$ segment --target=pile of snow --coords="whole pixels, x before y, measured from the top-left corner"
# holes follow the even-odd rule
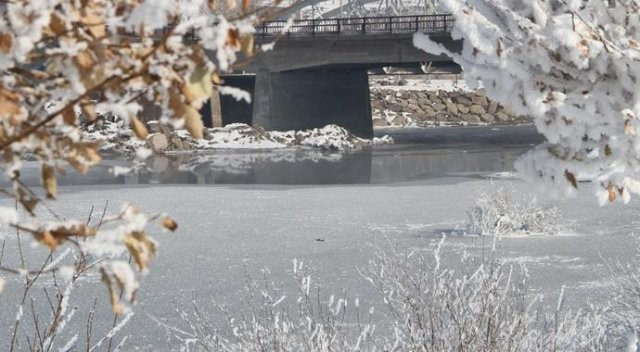
[[[194,148],[202,150],[215,149],[270,149],[287,148],[299,146],[327,150],[348,151],[359,150],[372,145],[393,143],[392,139],[387,136],[371,140],[358,137],[342,127],[335,125],[328,125],[322,128],[297,131],[266,131],[258,126],[254,127],[244,124],[237,123],[218,128],[208,129],[204,140],[193,140],[192,144]],[[187,137],[186,131],[181,131],[181,137]]]
[[[205,130],[205,138],[200,140],[191,139],[190,136],[186,130],[177,130],[179,137],[189,140],[192,146],[196,149],[204,150],[211,149],[270,149],[285,148],[289,146],[294,136],[288,132],[268,132],[259,127],[252,127],[248,125],[239,123],[235,123],[219,128],[213,128]]]
[[[85,138],[97,142],[100,147],[100,152],[108,154],[135,154],[137,150],[145,145],[144,141],[140,140],[133,135],[132,131],[124,126],[124,122],[121,120],[110,121],[106,120],[98,123],[87,125],[82,131]]]
[[[389,89],[399,91],[403,91],[407,90],[414,91],[438,91],[440,90],[450,92],[462,91],[467,92],[473,92],[473,90],[466,84],[464,80],[448,79],[429,79],[428,76],[420,75],[408,76],[405,78],[401,76],[395,76],[388,77],[384,76],[376,77],[372,77],[370,81],[370,85],[372,89],[381,88]]]
[[[387,136],[382,138],[366,139],[358,137],[347,130],[336,125],[328,125],[322,128],[298,131],[267,131],[258,126],[254,127],[244,124],[231,124],[224,127],[205,129],[204,139],[193,139],[186,130],[174,130],[156,123],[149,123],[150,134],[146,142],[139,140],[118,121],[89,126],[85,131],[85,136],[89,139],[100,143],[100,150],[106,154],[120,154],[131,155],[135,153],[137,149],[144,146],[156,152],[173,152],[200,151],[220,149],[258,149],[262,150],[292,148],[304,148],[334,151],[353,151],[381,144],[393,144],[393,139]]]

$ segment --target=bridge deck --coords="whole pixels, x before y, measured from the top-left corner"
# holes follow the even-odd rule
[[[436,15],[401,16],[383,17],[347,18],[321,19],[297,20],[291,22],[282,20],[266,22],[256,27],[256,35],[264,37],[313,36],[352,36],[402,34],[420,32],[432,34],[437,33],[449,33],[453,27],[454,17],[449,14],[440,14]]]

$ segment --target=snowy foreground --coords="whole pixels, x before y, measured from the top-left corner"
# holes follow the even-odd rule
[[[176,234],[158,234],[159,258],[153,263],[151,273],[144,278],[135,315],[123,331],[130,335],[126,350],[168,350],[166,335],[156,320],[188,330],[176,311],[192,311],[191,301],[196,300],[199,309],[216,320],[225,319],[214,304],[228,304],[232,311],[237,309],[246,271],[260,279],[260,268],[270,267],[275,285],[283,288],[284,294],[293,287],[291,259],[297,258],[308,264],[327,298],[332,292],[341,297],[344,288],[351,299],[358,298],[363,311],[375,306],[374,321],[381,327],[391,323],[379,299],[357,270],[365,268],[377,248],[395,244],[404,249],[432,247],[444,233],[449,235],[443,251],[446,261],[455,267],[461,248],[480,255],[490,255],[491,239],[459,234],[467,219],[466,212],[473,204],[474,194],[489,187],[503,186],[512,187],[518,192],[529,192],[532,186],[513,179],[490,180],[473,175],[380,185],[288,186],[243,185],[239,186],[208,186],[186,185],[164,186],[81,186],[61,189],[58,212],[81,217],[92,205],[101,208],[106,200],[114,210],[127,200],[133,200],[145,211],[169,211],[180,225]],[[530,292],[544,294],[552,305],[563,286],[569,307],[580,307],[590,300],[597,303],[607,299],[607,286],[611,277],[603,264],[603,258],[628,260],[636,255],[634,239],[628,234],[636,230],[640,202],[634,199],[626,206],[615,204],[600,208],[591,195],[583,194],[574,199],[558,202],[572,231],[554,236],[504,237],[498,245],[498,254],[508,262],[528,267]],[[91,303],[87,296],[105,297],[106,293],[97,276],[95,281],[76,290],[71,300],[80,310],[83,320]],[[0,312],[13,311],[13,299],[2,299],[0,303]],[[9,280],[5,288],[4,298],[16,295]],[[0,327],[6,332],[9,317],[2,316]],[[172,349],[179,348],[172,339]]]

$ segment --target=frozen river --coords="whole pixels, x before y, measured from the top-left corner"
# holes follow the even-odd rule
[[[467,221],[466,211],[473,205],[474,197],[480,190],[495,186],[507,186],[518,192],[532,192],[532,186],[515,179],[490,180],[487,175],[512,169],[513,160],[539,138],[528,128],[493,129],[462,130],[460,134],[441,139],[442,135],[412,131],[396,132],[396,139],[405,143],[353,154],[306,154],[297,152],[227,153],[198,159],[175,157],[154,160],[146,172],[134,177],[121,177],[111,182],[98,171],[83,179],[69,176],[61,188],[57,212],[70,216],[83,216],[91,206],[100,208],[108,201],[112,210],[129,200],[149,212],[167,211],[179,222],[179,232],[154,236],[159,243],[159,257],[153,262],[150,274],[144,277],[135,316],[125,329],[131,336],[126,349],[170,350],[163,330],[148,316],[185,328],[175,310],[190,310],[190,303],[194,298],[206,314],[220,314],[211,302],[235,304],[242,289],[245,271],[257,276],[261,268],[270,267],[275,283],[285,289],[293,287],[289,275],[293,258],[309,262],[315,279],[322,284],[323,292],[340,294],[344,288],[350,297],[359,297],[362,306],[378,306],[375,317],[384,324],[385,314],[377,297],[357,270],[365,267],[377,248],[393,244],[403,248],[421,248],[432,246],[443,234],[449,234],[445,247],[452,254],[463,248],[473,251],[483,251],[490,247],[489,240],[457,234]],[[574,199],[557,201],[573,230],[563,235],[502,238],[498,252],[507,261],[528,266],[530,290],[554,297],[564,285],[570,306],[578,307],[589,300],[603,298],[610,275],[605,269],[602,258],[628,258],[636,255],[635,240],[630,235],[637,227],[640,202],[634,199],[626,206],[618,204],[599,207],[591,194],[585,192]],[[76,295],[106,297],[106,291],[100,283],[85,283]],[[6,336],[12,313],[1,315],[2,335]],[[0,299],[0,312],[12,312],[13,300]],[[91,299],[75,300],[81,311],[91,305]],[[10,280],[2,297],[7,298],[15,294]]]

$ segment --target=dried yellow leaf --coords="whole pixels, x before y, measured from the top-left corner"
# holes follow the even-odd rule
[[[75,56],[74,61],[77,66],[81,69],[84,70],[88,70],[92,68],[95,64],[96,63],[91,52],[92,51],[84,50],[77,55]]]
[[[92,36],[97,39],[104,38],[106,35],[106,27],[103,19],[99,16],[93,14],[85,17],[85,24],[88,28]]]
[[[45,244],[49,249],[51,251],[55,250],[56,248],[60,243],[49,231],[46,231],[40,235],[41,237],[41,242]]]
[[[254,54],[254,38],[252,34],[248,34],[243,36],[240,38],[241,49],[242,51],[245,55],[250,56]]]
[[[97,145],[93,143],[87,143],[82,145],[80,149],[81,154],[87,159],[90,165],[96,165],[100,163],[101,161],[101,155],[99,154]]]
[[[9,116],[9,117],[17,115],[20,113],[20,106],[16,103],[7,99],[0,95],[0,116]]]
[[[86,103],[81,106],[81,108],[84,116],[87,120],[87,121],[91,122],[96,121],[97,117],[95,109],[95,105],[92,103]]]
[[[204,125],[200,113],[194,108],[185,104],[184,110],[185,108],[185,117],[184,115],[185,122],[185,126],[187,130],[194,138],[198,139],[202,139],[204,136]]]
[[[148,131],[145,125],[135,116],[130,116],[131,123],[131,127],[133,131],[136,136],[137,137],[142,140],[146,140],[146,139],[148,135]]]
[[[184,92],[185,96],[189,102],[197,101],[200,102],[207,98],[210,98],[213,92],[213,87],[211,73],[206,67],[202,66],[198,66],[193,72],[190,76],[188,83],[185,87]]]
[[[213,72],[215,73],[212,73],[211,78],[212,82],[216,85],[221,85],[222,83],[222,81],[218,73],[217,72]]]
[[[11,91],[3,89],[0,89],[0,116],[5,116],[12,117],[20,114],[21,111],[19,103],[19,95]]]
[[[227,32],[227,38],[225,43],[226,45],[231,47],[236,48],[240,47],[240,44],[238,30],[234,28],[229,28]]]
[[[124,307],[120,301],[119,296],[114,288],[111,276],[103,266],[100,270],[102,277],[102,281],[105,285],[107,287],[110,299],[112,305],[113,313],[117,315],[124,313]]]
[[[123,242],[136,263],[139,270],[143,271],[149,266],[149,262],[155,254],[155,243],[142,231],[135,231],[124,236]]]
[[[67,106],[62,112],[63,121],[67,124],[73,126],[77,125],[76,124],[76,114],[74,108],[71,106]]]
[[[0,33],[0,52],[4,53],[5,54],[9,53],[12,47],[13,42],[13,38],[11,34],[7,33]]]
[[[175,118],[181,118],[186,114],[184,109],[185,105],[182,100],[182,96],[180,92],[175,86],[172,86],[169,92],[169,108],[173,111]]]
[[[176,221],[169,217],[170,216],[165,216],[162,220],[162,225],[166,228],[171,231],[175,231],[176,230],[178,225],[177,225]]]
[[[57,35],[61,35],[62,34],[67,30],[65,21],[59,16],[55,13],[52,13],[50,21],[49,26],[52,31]]]
[[[55,199],[57,192],[57,181],[55,175],[55,171],[54,167],[47,164],[42,164],[41,171],[41,180],[42,184],[45,189],[46,193],[48,199]]]
[[[610,182],[607,188],[609,202],[612,202],[616,200],[616,195],[615,188]]]

